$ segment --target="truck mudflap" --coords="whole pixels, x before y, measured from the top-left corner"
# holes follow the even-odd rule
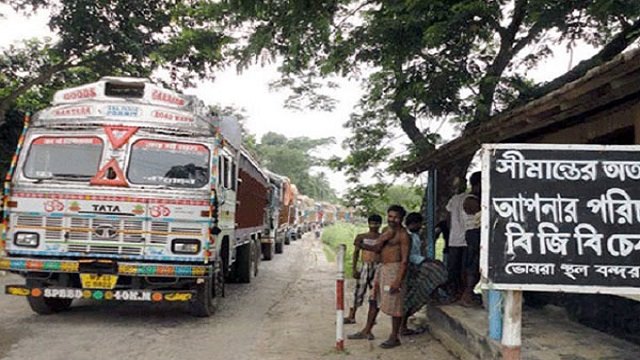
[[[208,276],[210,266],[202,265],[187,265],[125,262],[119,262],[112,260],[91,259],[71,260],[43,259],[15,258],[0,258],[0,270],[21,272],[26,271],[64,273],[110,273],[115,275],[130,276],[176,277],[187,277],[203,278]]]
[[[110,290],[49,287],[43,288],[36,287],[32,288],[22,285],[7,285],[5,288],[5,293],[11,295],[29,297],[39,297],[59,299],[82,299],[104,301],[129,301],[152,302],[184,302],[191,301],[197,292],[193,291],[183,290],[176,291],[138,290]]]

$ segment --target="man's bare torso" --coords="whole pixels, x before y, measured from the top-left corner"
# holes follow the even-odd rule
[[[404,227],[400,227],[396,229],[388,229],[387,231],[394,232],[393,237],[388,241],[385,244],[381,251],[381,263],[388,263],[401,262],[402,260],[401,247],[400,249],[401,242],[401,238],[408,235]]]
[[[362,249],[361,252],[361,261],[364,263],[375,263],[380,262],[380,256],[374,252]],[[371,245],[375,244],[375,240],[380,236],[380,233],[367,232],[369,233],[360,234],[358,235],[366,245]]]

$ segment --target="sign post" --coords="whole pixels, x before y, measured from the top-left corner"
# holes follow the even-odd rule
[[[505,295],[503,330],[502,333],[502,354],[504,360],[519,360],[521,355],[521,344],[522,300],[522,291],[507,291]]]
[[[494,144],[483,146],[482,165],[482,222],[481,269],[485,289],[505,291],[503,326],[501,335],[505,359],[520,359],[522,291],[538,291],[640,295],[640,146],[568,145],[536,144]],[[490,329],[494,339],[499,335],[496,329]]]

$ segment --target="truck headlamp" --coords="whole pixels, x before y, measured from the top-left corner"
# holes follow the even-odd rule
[[[172,241],[172,252],[178,254],[196,254],[200,252],[200,241],[193,239],[176,239]]]
[[[30,247],[34,248],[39,246],[39,234],[35,233],[23,232],[19,232],[14,235],[14,244],[17,246],[26,247]]]

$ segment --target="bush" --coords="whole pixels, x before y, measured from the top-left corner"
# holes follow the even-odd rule
[[[345,261],[345,277],[349,278],[352,277],[352,259],[354,248],[353,242],[355,237],[357,234],[367,232],[367,227],[364,225],[356,225],[348,223],[338,223],[325,228],[323,231],[321,239],[325,246],[325,253],[328,260],[332,262],[335,261],[335,255],[340,244],[346,244]]]

